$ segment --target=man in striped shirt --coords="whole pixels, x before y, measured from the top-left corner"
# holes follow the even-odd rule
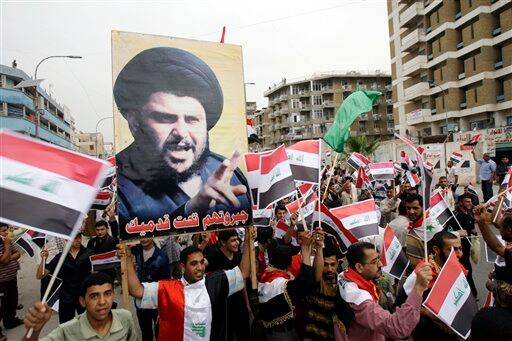
[[[14,246],[8,234],[10,228],[5,224],[0,224],[0,236],[3,240],[0,244],[0,291],[3,295],[1,301],[0,320],[3,320],[4,327],[7,329],[11,329],[23,324],[23,321],[16,316],[16,311],[18,295],[17,278],[17,272],[19,268],[18,260],[21,256],[18,250]]]

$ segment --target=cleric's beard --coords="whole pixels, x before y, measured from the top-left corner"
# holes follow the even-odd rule
[[[208,158],[209,150],[209,141],[207,140],[204,148],[199,156],[195,161],[189,168],[182,172],[178,172],[166,163],[165,172],[166,172],[165,176],[169,178],[174,179],[176,183],[180,183],[185,182],[194,176],[199,174],[199,173],[206,163]]]

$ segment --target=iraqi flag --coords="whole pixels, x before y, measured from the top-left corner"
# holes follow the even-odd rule
[[[320,169],[320,140],[305,140],[294,144],[286,148],[286,154],[287,154],[294,180],[309,183],[319,183]]]
[[[453,215],[448,205],[441,194],[438,192],[431,196],[429,212],[430,212],[430,219],[434,219],[438,221],[443,226]]]
[[[276,225],[275,228],[275,237],[278,238],[282,239],[290,227],[290,226],[283,221],[279,220]],[[294,231],[292,233],[292,237],[291,244],[295,246],[299,245],[297,241],[297,233],[298,232]]]
[[[101,188],[109,188],[116,177],[116,161],[115,156],[113,156],[106,159],[106,160],[109,164],[108,170],[106,172],[105,179],[102,185],[101,184]]]
[[[379,181],[394,180],[395,173],[394,166],[393,162],[380,162],[378,163],[371,163],[369,166],[369,172],[372,177],[374,180]]]
[[[356,185],[355,183],[356,188],[361,189],[363,188],[363,184],[366,188],[372,188],[371,182],[370,179],[366,173],[365,169],[363,167],[359,167],[358,171],[357,172],[357,176]]]
[[[93,272],[101,271],[114,268],[118,266],[120,262],[120,260],[117,255],[117,251],[114,250],[109,252],[93,255],[89,257],[91,264],[91,268]]]
[[[321,222],[321,226],[323,231],[334,239],[343,253],[347,251],[348,247],[354,243],[358,242],[357,238],[348,230],[344,227],[342,222],[331,212],[329,210],[323,203],[319,203],[320,209],[315,211],[312,218],[313,226],[319,226]]]
[[[491,263],[497,264],[499,266],[504,266],[505,264],[505,259],[497,254],[491,249],[488,246],[486,242],[485,244],[485,248],[486,262]],[[496,235],[496,237],[500,243],[504,246],[506,246],[506,242],[502,239],[501,235]]]
[[[450,155],[450,160],[455,164],[457,164],[461,162],[463,158],[463,156],[462,154],[457,152],[453,152],[451,156]]]
[[[403,275],[409,264],[409,260],[404,251],[402,246],[397,238],[394,233],[392,228],[388,225],[384,231],[384,236],[382,245],[381,250],[381,261],[383,265],[382,270],[391,276],[399,280],[401,279]]]
[[[270,225],[270,223],[272,215],[272,209],[270,208],[267,208],[263,209],[253,209],[252,214],[253,212],[253,225],[256,227],[266,227]]]
[[[509,167],[507,172],[502,183],[501,182],[501,187],[508,188],[512,187],[512,167]]]
[[[467,339],[471,331],[471,322],[478,309],[477,304],[473,296],[468,282],[464,272],[455,254],[452,250],[429,294],[423,305],[425,307],[435,315],[461,337]]]
[[[261,153],[248,153],[244,154],[244,159],[247,171],[246,176],[247,181],[250,189],[251,197],[253,205],[258,206],[258,188],[260,173],[260,159],[262,155],[269,154],[271,152],[263,152]]]
[[[340,220],[344,227],[350,231],[357,239],[377,235],[379,234],[378,227],[379,221],[378,221],[376,204],[372,198],[367,200],[358,202],[353,204],[331,209],[330,211]]]
[[[285,206],[289,213],[292,214],[298,213],[300,209],[300,214],[305,218],[312,214],[315,209],[316,203],[318,199],[317,191],[319,186],[315,185],[306,183],[298,187],[298,190],[301,196],[294,201]]]
[[[370,164],[370,160],[361,154],[357,153],[358,152],[354,152],[348,157],[347,162],[350,166],[356,170],[360,167],[365,167],[369,165]]]
[[[471,181],[468,185],[467,188],[468,193],[476,197],[477,198],[478,198],[478,194],[476,188]]]
[[[0,221],[17,226],[26,228],[67,239],[72,238],[74,231],[80,227],[84,216],[92,205],[109,164],[105,161],[97,159],[15,133],[0,130],[0,173],[2,177],[0,184]]]
[[[259,143],[260,141],[256,132],[253,126],[253,120],[251,119],[246,119],[247,129],[248,144],[256,142]]]
[[[495,306],[495,302],[494,297],[492,293],[493,292],[487,291],[486,300],[485,298],[484,306],[482,307],[486,308],[489,307],[493,307]]]
[[[27,230],[25,233],[30,237],[31,241],[35,244],[40,248],[43,248],[46,241],[46,235],[43,233],[37,231],[31,230]]]
[[[412,171],[415,167],[414,163],[413,162],[405,151],[401,150],[403,151],[400,151],[400,155],[401,165],[402,169],[408,171]]]
[[[47,301],[46,302],[51,309],[57,312],[59,311],[59,303],[60,291],[62,284],[62,279],[61,279],[57,277],[56,276],[55,281],[50,290],[50,292],[48,296],[49,297]],[[52,277],[55,275],[49,275]]]
[[[479,133],[474,136],[467,142],[460,146],[460,150],[473,150],[483,135],[480,133]]]
[[[15,244],[21,249],[37,264],[39,264],[41,260],[40,256],[41,248],[33,242],[31,237],[27,233],[23,233],[16,239]]]
[[[91,209],[96,210],[105,210],[111,201],[111,192],[109,191],[99,191],[95,199],[91,208]]]
[[[284,145],[282,145],[266,155],[262,155],[260,161],[260,175],[258,181],[258,204],[259,208],[267,207],[271,204],[289,196],[293,195],[296,189],[288,158],[286,152]]]
[[[415,187],[420,184],[421,180],[419,176],[417,174],[410,172],[412,171],[407,171],[406,174],[407,181],[408,181],[411,186],[411,187]]]

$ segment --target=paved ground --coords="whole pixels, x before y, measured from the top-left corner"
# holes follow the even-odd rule
[[[24,309],[18,312],[18,317],[23,317],[26,309],[39,299],[39,294],[40,286],[35,277],[36,269],[36,264],[29,258],[24,254],[20,261],[21,269],[18,276],[19,290],[19,302],[24,305]],[[481,260],[479,264],[474,265],[474,270],[473,275],[478,289],[479,305],[481,306],[484,304],[487,291],[484,286],[489,273],[492,269],[493,265],[485,262],[484,240],[480,239],[482,248],[481,255]],[[21,340],[25,332],[24,325],[11,330],[5,331],[2,326],[4,333],[8,338],[8,340]],[[58,316],[55,312],[54,315],[43,330],[41,335],[45,335],[52,330],[58,325]],[[121,302],[120,287],[116,288],[117,302]],[[138,326],[137,318],[132,305],[132,312],[135,320],[135,324]]]

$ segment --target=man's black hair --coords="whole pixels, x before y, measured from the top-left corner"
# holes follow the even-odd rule
[[[85,298],[87,291],[87,289],[91,287],[91,286],[107,284],[111,284],[112,285],[112,289],[114,289],[114,281],[112,277],[107,274],[103,272],[94,272],[86,277],[86,279],[82,282],[81,286],[80,295],[81,297]]]
[[[183,264],[186,264],[188,259],[188,256],[195,253],[199,253],[203,254],[203,251],[196,246],[191,245],[191,246],[186,247],[181,251],[180,256],[179,262]]]
[[[282,210],[287,211],[285,206],[283,205],[279,205],[281,204],[277,205],[276,206],[274,210],[274,212],[276,215],[279,210],[284,211]]]
[[[230,230],[222,230],[218,232],[218,240],[221,241],[226,242],[232,237],[239,237],[239,236],[236,230],[232,229],[228,229]]]
[[[278,247],[273,248],[268,251],[269,261],[272,266],[278,269],[282,270],[286,270],[290,266],[292,258],[292,251],[289,246],[281,245],[276,246]]]
[[[367,242],[358,242],[349,246],[347,251],[346,256],[348,263],[348,264],[351,268],[355,269],[355,265],[358,263],[364,263],[366,257],[365,250],[369,249],[373,249],[374,251],[375,247],[374,244]]]
[[[337,251],[334,247],[328,247],[326,246],[323,250],[323,257],[326,258],[334,256],[336,256],[337,260],[339,257],[339,255]]]
[[[100,220],[95,223],[95,227],[103,227],[103,226],[107,228],[107,229],[109,228],[109,224],[104,220]]]
[[[445,242],[445,240],[455,240],[459,237],[452,233],[445,230],[443,230],[436,233],[427,244],[429,253],[434,254],[433,247],[436,246],[440,249],[443,249]]]
[[[157,47],[142,51],[130,60],[123,68],[116,79],[113,90],[115,101],[122,115],[126,117],[128,112],[140,113],[141,108],[147,103],[150,96],[155,93],[160,92],[172,94],[179,97],[191,97],[197,100],[204,107],[207,123],[207,129],[210,130],[217,122],[223,110],[223,93],[219,82],[213,70],[202,60],[193,54],[182,49],[167,47]]]
[[[421,195],[414,193],[406,193],[403,200],[406,203],[413,203],[414,201],[418,201],[420,206],[423,206],[423,198]]]
[[[471,325],[471,341],[485,341],[489,340],[512,341],[512,314],[509,310],[499,307],[486,307],[479,310],[473,318]]]
[[[403,200],[401,200],[398,206],[398,214],[402,216],[406,216],[407,214],[406,206],[405,205],[405,201]]]
[[[470,199],[471,201],[473,200],[473,196],[469,193],[465,193],[461,194],[458,198],[458,202],[460,203],[465,199]]]
[[[258,227],[257,232],[257,236],[256,241],[260,244],[265,244],[269,242],[269,240],[273,239],[273,235],[274,231],[273,231],[272,227],[266,226],[268,227]]]
[[[438,180],[438,182],[442,179],[447,179],[447,177],[445,176],[440,176]]]

